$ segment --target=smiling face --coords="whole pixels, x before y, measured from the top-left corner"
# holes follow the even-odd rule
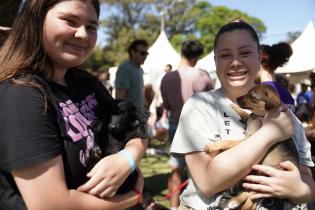
[[[97,35],[98,17],[95,9],[89,1],[67,0],[69,1],[62,1],[56,4],[48,11],[44,21],[43,36],[43,46],[48,56],[51,60],[54,66],[54,69],[65,70],[70,67],[74,67],[83,63],[88,57],[96,43]]]
[[[241,29],[236,29],[236,30],[225,32],[218,37],[217,44],[215,50],[215,61],[217,70],[217,74],[220,81],[222,89],[224,94],[233,101],[236,101],[236,98],[247,93],[250,88],[254,86],[254,80],[259,69],[260,63],[259,56],[258,43],[254,40],[252,36],[247,30]]]

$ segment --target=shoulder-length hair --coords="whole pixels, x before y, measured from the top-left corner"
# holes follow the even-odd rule
[[[0,52],[0,82],[6,79],[15,77],[20,74],[42,74],[49,78],[53,77],[53,66],[43,47],[43,28],[44,20],[49,9],[59,2],[68,0],[26,0],[24,5],[20,13],[16,18],[14,22],[10,33]],[[79,1],[90,1],[94,7],[99,18],[100,9],[99,0],[76,0]]]

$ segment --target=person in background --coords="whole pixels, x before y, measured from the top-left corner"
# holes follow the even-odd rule
[[[161,90],[160,90],[162,78],[164,77],[164,75],[172,71],[173,68],[171,64],[168,64],[164,67],[163,72],[156,80],[155,83],[154,88],[156,92],[155,97],[155,105],[157,113],[157,120],[159,120],[159,119],[162,115],[163,110],[164,110],[163,106],[163,102],[161,94]]]
[[[291,178],[289,183],[276,177],[263,176],[263,172],[256,176],[247,176],[243,186],[252,192],[251,199],[274,197],[288,199],[295,203],[302,203],[304,207],[310,198],[310,184],[312,179],[309,167],[313,167],[310,150],[310,144],[303,133],[303,129],[299,122],[285,105],[273,110],[264,119],[261,128],[236,146],[211,158],[204,150],[204,146],[212,142],[228,140],[243,140],[245,136],[245,126],[240,120],[240,116],[233,110],[232,106],[238,97],[246,94],[255,84],[255,79],[260,68],[260,53],[259,40],[256,32],[252,26],[241,20],[236,20],[223,25],[216,34],[214,44],[216,71],[221,84],[221,88],[206,92],[196,93],[186,101],[181,113],[176,133],[170,150],[171,154],[184,157],[189,173],[188,185],[184,190],[180,198],[180,210],[194,209],[198,210],[217,209],[223,209],[222,205],[229,197],[229,189],[241,180],[251,171],[253,166],[261,160],[272,145],[293,136],[294,141],[298,148],[300,161],[299,167],[300,171],[299,175]],[[258,203],[257,209],[279,210],[275,199],[264,199]],[[284,182],[292,188],[281,188]],[[268,170],[273,168],[265,166],[265,173],[269,175]],[[275,169],[280,174],[287,172]],[[266,179],[270,185],[264,186]]]
[[[276,90],[280,97],[282,102],[287,105],[292,112],[295,112],[295,102],[287,88],[283,86],[280,82],[278,82],[276,78],[275,71],[278,67],[282,67],[283,65],[287,63],[293,52],[291,46],[285,42],[281,42],[271,46],[267,45],[260,45],[261,55],[261,61],[260,70],[258,74],[258,79],[260,83],[267,84],[271,86]]]
[[[104,87],[108,90],[110,94],[112,94],[112,90],[113,88],[110,83],[110,75],[107,69],[101,68],[100,68],[97,73],[97,77],[102,83]]]
[[[171,72],[173,67],[172,66],[171,64],[167,64],[164,69],[165,74],[166,73]]]
[[[306,97],[310,99],[310,103],[312,107],[312,110],[315,110],[314,96],[315,88],[315,74],[314,72],[310,72],[309,76],[310,84],[310,90],[309,90],[305,93]],[[315,113],[314,111],[313,113]]]
[[[214,86],[213,82],[208,72],[194,67],[203,52],[203,46],[198,40],[187,40],[182,43],[181,50],[181,58],[180,63],[176,70],[165,74],[161,82],[161,92],[164,108],[170,112],[168,133],[169,143],[172,143],[177,127],[180,114],[184,104],[190,96],[197,92],[211,90]],[[182,178],[184,174],[185,165],[184,160],[171,156],[170,159],[171,173],[168,179],[168,188],[169,192],[177,191],[171,198],[171,203],[172,209],[177,209],[179,205],[179,199],[180,191],[178,188],[181,184]]]
[[[311,98],[309,98],[309,94],[307,94],[308,90],[308,88],[307,84],[303,83],[299,84],[301,85],[301,92],[297,95],[296,102],[297,105],[304,103],[309,104],[311,103]]]
[[[97,136],[104,141],[108,140],[107,128],[110,118],[117,108],[114,100],[96,77],[78,68],[90,55],[96,43],[99,21],[100,5],[98,0],[66,0],[62,1],[54,0],[28,0],[15,20],[10,33],[0,53],[0,123],[0,209],[7,210],[13,210],[82,209],[126,209],[140,202],[144,181],[140,171],[134,189],[124,194],[115,194],[119,187],[139,163],[145,152],[147,145],[147,140],[138,138],[131,139],[121,152],[104,157],[89,171],[88,163],[94,150],[101,146],[101,141],[97,141]],[[101,122],[102,129],[98,130],[95,125],[101,125],[97,122]]]
[[[312,116],[312,110],[311,99],[307,93],[308,91],[308,87],[306,84],[302,83],[301,84],[301,92],[297,95],[296,104],[297,104],[295,112],[296,116],[300,119],[301,122],[305,122],[308,123]]]
[[[155,86],[156,93],[155,98],[156,104],[155,104],[157,112],[158,112],[157,116],[157,120],[159,120],[159,119],[162,115],[161,116],[163,109],[164,111],[163,104],[163,100],[161,94],[161,89],[160,91],[161,83],[162,79],[165,75],[166,74],[171,72],[173,68],[171,64],[167,64],[164,68],[163,71],[163,73],[156,79],[154,88]]]
[[[120,64],[116,73],[115,84],[116,99],[126,99],[131,101],[135,103],[135,104],[144,105],[144,85],[143,76],[144,72],[141,66],[144,62],[148,54],[148,44],[146,40],[141,39],[137,39],[132,42],[129,46],[128,51],[129,56],[129,60],[124,61],[121,65]]]
[[[165,74],[166,74],[172,71],[172,66],[171,64],[167,64],[163,70],[163,73],[159,75],[155,82],[154,83],[154,89],[155,93],[152,105],[150,106],[150,110],[152,114],[148,122],[149,126],[151,130],[151,138],[153,138],[164,141],[164,140],[167,141],[169,111],[164,108],[163,104],[163,100],[161,94],[160,85],[161,87],[161,81]]]
[[[289,83],[288,90],[293,99],[296,99],[297,97],[296,89],[295,84]]]
[[[149,110],[155,95],[155,92],[152,86],[152,84],[146,84],[144,87],[144,107],[148,109]]]

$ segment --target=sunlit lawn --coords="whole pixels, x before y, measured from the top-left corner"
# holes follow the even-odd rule
[[[145,178],[144,183],[145,181],[144,189],[149,191],[154,195],[154,199],[159,203],[167,207],[170,207],[170,203],[169,200],[164,198],[164,196],[168,194],[167,185],[167,179],[169,175],[170,171],[170,168],[168,163],[169,157],[166,153],[162,155],[145,155],[140,164],[140,167]],[[167,146],[162,143],[158,141],[154,141],[152,146],[152,147],[160,149],[164,149],[167,150]]]

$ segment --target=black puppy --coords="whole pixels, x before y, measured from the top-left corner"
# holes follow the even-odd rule
[[[104,139],[96,138],[96,142],[99,146],[93,151],[87,165],[88,169],[92,169],[92,168],[98,161],[104,157],[109,155],[114,154],[123,149],[128,141],[134,138],[147,138],[147,121],[151,113],[143,106],[137,105],[129,101],[125,100],[117,100],[117,105],[118,109],[116,111],[111,117],[110,121],[107,127],[102,126],[102,123],[98,122],[93,126],[94,131],[99,131],[104,128],[108,134],[108,141],[105,142]],[[137,171],[130,174],[123,184],[120,187],[117,192],[118,194],[122,194],[132,190],[136,181],[138,176]]]

